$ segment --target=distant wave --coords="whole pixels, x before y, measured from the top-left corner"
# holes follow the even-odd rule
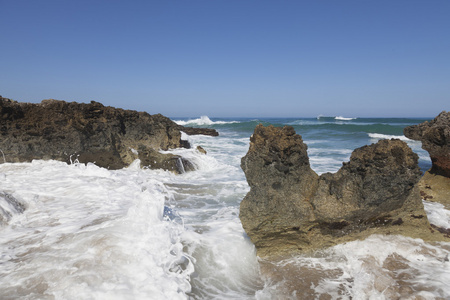
[[[241,123],[238,121],[213,121],[207,116],[202,116],[199,118],[185,121],[181,120],[179,120],[173,121],[179,125],[185,126],[186,125],[209,125],[222,124],[226,124]]]
[[[333,117],[321,115],[319,115],[318,117],[317,115],[317,120],[323,119],[344,121],[348,121],[358,119],[356,118],[349,117],[337,116]]]
[[[399,139],[405,141],[412,141],[406,137],[402,135],[389,135],[374,133],[368,133],[369,137],[373,139]]]
[[[335,120],[348,121],[356,119],[357,118],[345,117],[341,116],[337,116],[336,115]]]

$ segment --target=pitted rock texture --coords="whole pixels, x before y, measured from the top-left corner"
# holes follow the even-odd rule
[[[189,147],[189,143],[181,140],[180,126],[169,119],[159,114],[151,115],[147,113],[108,107],[93,101],[89,104],[54,100],[44,100],[39,104],[21,103],[5,98],[0,98],[0,151],[1,149],[0,163],[9,162],[26,162],[35,159],[51,159],[69,162],[78,161],[82,163],[93,162],[99,166],[111,169],[117,169],[125,167],[132,163],[135,159],[140,158],[142,166],[153,168],[161,168],[179,173],[192,168],[191,164],[179,156],[159,153],[158,151],[182,147]]]
[[[435,119],[417,125],[409,126],[404,129],[404,135],[410,139],[417,140],[422,142],[422,148],[427,151],[428,151],[432,162],[432,167],[430,171],[433,174],[444,176],[450,178],[450,112],[442,111]]]
[[[417,162],[419,157],[401,140],[385,140],[355,150],[350,159],[336,174],[327,173],[319,176],[311,169],[307,152],[307,147],[300,136],[289,126],[278,128],[272,126],[266,127],[259,124],[251,138],[249,152],[242,158],[241,165],[251,189],[240,204],[240,218],[245,231],[255,245],[260,256],[276,256],[297,253],[305,253],[344,242],[364,238],[374,233],[387,234],[402,234],[408,236],[436,240],[445,240],[443,236],[433,231],[429,224],[416,186],[421,174]]]

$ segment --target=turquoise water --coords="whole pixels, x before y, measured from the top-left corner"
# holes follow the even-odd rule
[[[297,133],[301,135],[304,141],[308,146],[312,168],[319,173],[337,171],[344,161],[348,160],[352,151],[356,148],[374,143],[381,139],[387,139],[396,138],[405,141],[419,156],[419,165],[424,172],[432,166],[428,153],[422,149],[420,142],[407,139],[403,134],[403,129],[407,126],[414,125],[430,120],[425,118],[342,118],[336,117],[298,118],[219,118],[202,117],[197,119],[174,119],[188,126],[213,128],[226,135],[231,135],[237,138],[250,137],[255,127],[260,123],[264,125],[283,126],[287,125],[293,126]]]

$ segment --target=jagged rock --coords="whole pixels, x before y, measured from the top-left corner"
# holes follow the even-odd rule
[[[418,185],[422,198],[428,201],[433,201],[441,203],[448,209],[450,209],[450,112],[443,111],[433,120],[429,122],[425,122],[417,125],[406,127],[403,134],[408,138],[421,141],[423,150],[428,151],[432,162],[432,166],[419,181]]]
[[[335,174],[328,173],[318,176],[310,167],[307,149],[300,136],[289,125],[282,128],[258,125],[250,140],[249,152],[242,159],[241,165],[251,189],[240,204],[240,218],[245,231],[255,245],[260,256],[274,256],[302,252],[307,252],[344,242],[364,238],[374,233],[389,234],[401,234],[417,238],[443,240],[445,237],[431,230],[416,185],[421,173],[417,163],[418,157],[405,143],[399,140],[383,140],[369,146],[365,146],[354,151],[349,161]]]
[[[433,120],[429,122],[427,121],[423,123],[404,128],[404,135],[409,138],[414,140],[418,140],[422,142],[422,148],[429,152],[432,163],[431,173],[443,176],[450,178],[450,112],[443,111]]]
[[[181,133],[178,125],[169,119],[159,114],[151,115],[147,113],[108,107],[93,101],[89,104],[51,100],[44,100],[39,104],[21,103],[4,98],[0,98],[0,148],[2,155],[0,162],[17,162],[30,161],[34,159],[51,159],[69,162],[78,161],[82,163],[93,162],[99,166],[112,169],[122,168],[132,163],[135,159],[139,158],[144,166],[152,168],[161,168],[179,173],[192,168],[192,165],[178,156],[158,153],[158,150],[167,150],[172,148],[189,147],[189,142],[181,140]]]

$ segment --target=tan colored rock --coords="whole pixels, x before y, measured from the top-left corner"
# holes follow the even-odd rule
[[[448,209],[450,209],[450,112],[442,111],[436,118],[429,122],[425,122],[417,125],[406,127],[404,131],[405,136],[412,139],[422,141],[422,149],[428,151],[432,162],[432,166],[421,179],[418,184],[421,196],[426,200],[442,203]]]
[[[307,149],[300,136],[289,125],[282,128],[258,125],[250,140],[249,152],[242,159],[241,165],[251,189],[240,204],[240,219],[246,232],[256,247],[259,257],[275,257],[312,251],[357,239],[363,239],[372,234],[398,234],[428,240],[446,240],[445,236],[433,230],[428,222],[416,184],[421,174],[417,163],[418,157],[405,143],[399,140],[383,140],[369,146],[365,146],[355,150],[350,159],[336,174],[329,173],[318,176],[310,167]]]
[[[430,173],[428,170],[420,180],[418,185],[420,192],[421,197],[425,200],[429,201],[438,202],[444,205],[446,209],[450,210],[450,178],[443,176]]]
[[[422,142],[422,148],[429,152],[432,163],[431,173],[443,176],[450,178],[450,112],[442,111],[436,118],[429,122],[428,121],[417,125],[409,126],[404,129],[404,135],[409,138],[414,140],[418,140]]]

